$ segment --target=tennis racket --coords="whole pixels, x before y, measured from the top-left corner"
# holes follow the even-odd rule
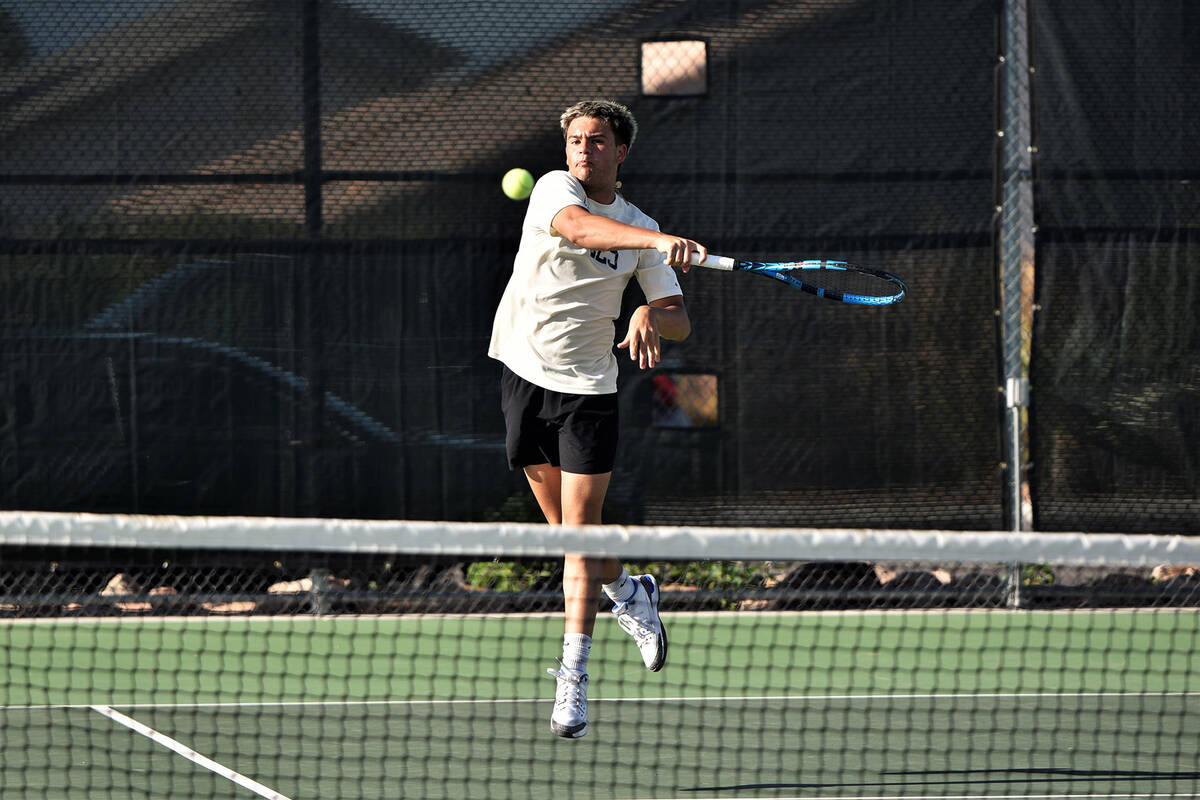
[[[850,304],[879,306],[898,303],[907,294],[907,286],[900,278],[887,272],[843,261],[827,260],[810,260],[791,262],[749,262],[711,254],[702,262],[696,262],[696,266],[727,271],[744,271],[778,280],[802,291],[824,298]]]

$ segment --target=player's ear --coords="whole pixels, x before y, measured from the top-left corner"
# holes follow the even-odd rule
[[[617,151],[617,163],[618,165],[623,163],[628,153],[629,148],[628,145],[623,144],[619,144]]]

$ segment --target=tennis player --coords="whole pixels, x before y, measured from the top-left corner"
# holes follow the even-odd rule
[[[512,273],[496,313],[488,355],[502,362],[502,405],[507,427],[507,453],[511,469],[522,469],[549,524],[599,524],[615,461],[618,431],[616,331],[624,291],[631,278],[637,278],[647,302],[632,312],[625,335],[617,344],[643,370],[659,363],[662,339],[684,340],[692,330],[674,267],[687,271],[693,254],[703,259],[708,251],[693,240],[661,232],[657,223],[619,195],[618,172],[636,138],[637,124],[629,109],[610,101],[585,101],[569,107],[560,117],[568,170],[550,172],[538,180],[531,194]],[[659,589],[652,575],[630,576],[617,558],[590,558],[577,553],[564,559],[565,634],[559,670],[549,670],[558,680],[551,728],[557,735],[575,739],[587,733],[587,668],[601,588],[612,600],[617,623],[634,637],[646,667],[657,672],[665,663],[668,642],[658,611]]]

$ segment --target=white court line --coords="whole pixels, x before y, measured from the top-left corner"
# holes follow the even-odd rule
[[[839,694],[815,695],[734,695],[623,697],[589,697],[589,703],[685,703],[700,704],[762,701],[799,703],[841,701],[859,701],[878,702],[903,699],[938,700],[1011,699],[1152,698],[1199,697],[1200,691],[1107,691],[1068,692],[1046,691],[1041,692],[921,693]],[[384,700],[347,699],[341,700],[283,700],[227,701],[171,703],[109,701],[107,705],[130,709],[176,709],[365,707],[511,704],[550,703],[550,698],[498,698],[419,698]],[[29,711],[97,709],[96,703],[40,704],[0,705],[0,711]]]
[[[142,735],[182,756],[190,761],[219,775],[270,800],[291,800],[284,795],[200,754],[178,741],[123,714],[108,706],[90,706],[91,709]]]
[[[771,796],[770,800],[1149,800],[1157,798],[1173,798],[1178,799],[1186,796],[1174,793],[1122,793],[1100,794],[1041,794],[1007,795],[869,795],[793,796],[789,797]],[[630,798],[627,800],[698,800],[695,796],[688,798]],[[713,798],[700,798],[699,800],[711,800]]]
[[[342,614],[329,616],[289,613],[223,616],[210,614],[149,616],[58,617],[17,617],[0,619],[0,627],[37,626],[152,626],[167,623],[223,626],[289,623],[326,626],[343,622],[384,622],[418,624],[425,621],[459,620],[478,621],[513,620],[562,620],[562,611],[536,612],[485,612]],[[719,610],[671,610],[671,619],[688,620],[724,619],[729,620],[792,618],[799,620],[826,617],[857,618],[861,617],[928,616],[941,618],[962,616],[1029,617],[1055,617],[1076,615],[1090,619],[1112,616],[1175,616],[1192,615],[1200,608],[1200,604],[1183,606],[1121,607],[1042,609],[978,608],[895,608],[772,610],[734,612]]]

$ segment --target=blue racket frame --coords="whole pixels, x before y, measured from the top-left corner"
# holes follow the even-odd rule
[[[775,279],[800,290],[822,298],[854,305],[883,306],[897,303],[904,298],[908,291],[907,285],[901,278],[885,271],[844,261],[816,259],[793,262],[762,262],[740,261],[730,258],[710,255],[700,266],[729,271],[743,271]],[[866,295],[826,288],[804,278],[805,274],[821,271],[837,271],[854,272],[874,277],[882,281],[893,290],[889,293]]]

